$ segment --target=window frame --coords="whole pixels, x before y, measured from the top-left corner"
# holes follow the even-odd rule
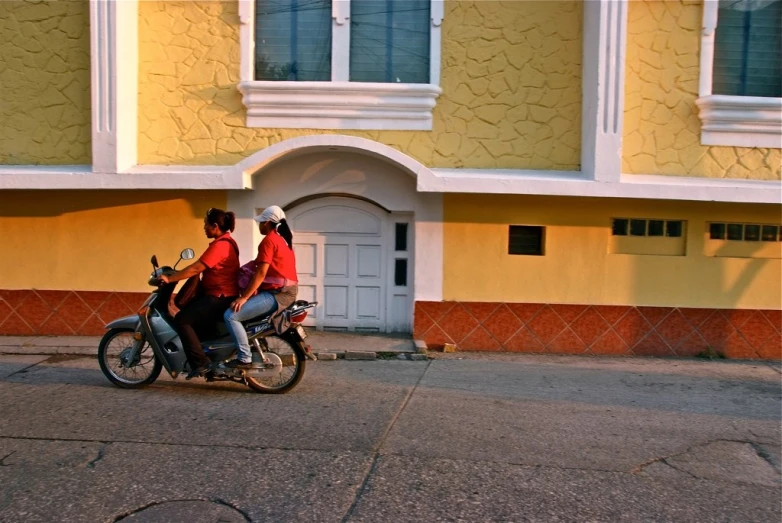
[[[712,94],[715,46],[714,41],[718,20],[719,0],[704,0],[703,7],[699,87],[699,97],[696,101],[701,122],[701,144],[715,146],[760,147],[782,149],[782,98],[724,95]]]
[[[443,0],[430,0],[430,66],[429,83],[421,84],[349,82],[350,23],[350,0],[332,0],[332,56],[331,81],[300,82],[296,81],[257,81],[254,76],[255,56],[255,0],[239,0],[240,33],[240,82],[237,87],[243,96],[242,100],[247,110],[246,127],[364,130],[432,130],[432,111],[440,94],[441,28],[444,11]]]

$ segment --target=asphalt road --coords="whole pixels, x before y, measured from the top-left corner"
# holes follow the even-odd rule
[[[284,396],[258,395],[239,385],[174,381],[164,374],[151,388],[129,391],[115,388],[104,378],[92,357],[0,356],[0,522],[58,521],[200,522],[289,521],[357,522],[518,521],[676,521],[777,522],[781,520],[780,421],[782,410],[779,366],[760,363],[457,354],[426,362],[396,361],[340,361],[311,363],[299,388]]]

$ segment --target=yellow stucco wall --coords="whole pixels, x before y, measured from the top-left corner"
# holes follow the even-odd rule
[[[3,232],[3,254],[0,258],[1,289],[15,289],[144,291],[150,289],[146,284],[151,269],[150,256],[156,253],[161,264],[173,264],[184,247],[192,247],[199,256],[209,242],[203,232],[203,217],[209,207],[225,208],[226,196],[224,191],[103,191],[99,193],[90,191],[0,191],[0,228]]]
[[[89,2],[82,0],[64,0],[40,2],[5,0],[0,2],[0,143],[0,164],[91,164]]]
[[[777,259],[718,258],[705,256],[706,221],[729,221],[774,224],[780,224],[780,207],[772,205],[577,198],[445,194],[444,202],[444,300],[701,307],[714,308],[782,308],[782,242],[777,242]],[[611,217],[679,219],[687,221],[687,256],[608,254]],[[545,256],[516,256],[507,254],[508,229],[510,225],[546,225]]]
[[[698,97],[700,38],[703,6],[699,0],[634,0],[629,3],[623,160],[623,171],[627,173],[696,176],[720,178],[782,179],[782,150],[776,149],[704,146],[700,145],[700,121],[695,101]]]
[[[575,170],[580,163],[582,8],[580,1],[474,1],[446,0],[443,30],[441,96],[434,111],[433,132],[339,132],[371,139],[395,147],[431,167],[522,168]],[[232,164],[267,146],[292,137],[329,131],[245,128],[245,110],[236,86],[239,78],[239,25],[236,0],[222,1],[140,1],[139,163]]]

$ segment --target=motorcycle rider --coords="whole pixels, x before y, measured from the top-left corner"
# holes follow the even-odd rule
[[[226,368],[250,369],[252,360],[247,334],[241,322],[276,311],[281,311],[295,302],[298,289],[296,263],[293,248],[293,236],[285,218],[283,210],[277,206],[270,206],[254,219],[259,225],[259,230],[264,237],[258,247],[258,254],[255,260],[256,270],[248,285],[231,304],[224,314],[224,320],[238,348],[238,357],[227,363]]]
[[[183,347],[191,370],[186,379],[203,376],[210,370],[210,360],[204,353],[199,338],[199,331],[203,332],[205,326],[216,324],[226,309],[238,297],[239,249],[231,234],[235,227],[235,216],[233,212],[226,212],[220,209],[210,208],[205,215],[203,229],[207,238],[214,239],[197,261],[168,276],[160,276],[160,280],[163,284],[183,280],[201,274],[201,281],[197,297],[185,306],[174,318],[175,327],[182,341]]]

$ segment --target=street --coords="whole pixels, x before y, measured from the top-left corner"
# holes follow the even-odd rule
[[[259,522],[614,521],[781,521],[780,370],[779,363],[662,359],[628,359],[458,353],[438,356],[428,361],[323,361],[309,364],[302,383],[286,396],[259,395],[240,385],[173,380],[164,372],[156,383],[143,390],[118,390],[103,377],[94,358],[79,356],[0,355],[0,522],[92,522],[115,521]]]

